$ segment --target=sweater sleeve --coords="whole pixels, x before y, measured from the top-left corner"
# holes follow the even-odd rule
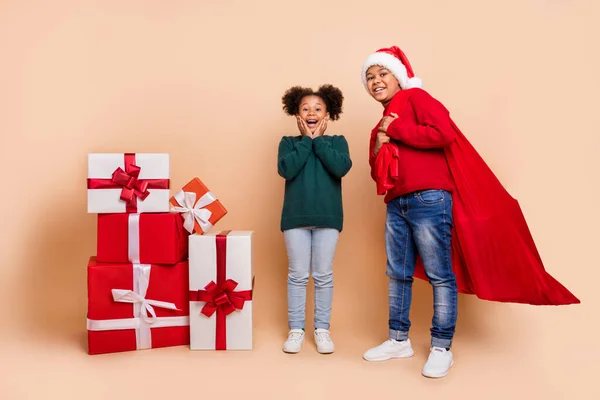
[[[448,110],[438,101],[426,92],[422,90],[418,90],[411,96],[410,101],[416,117],[416,124],[411,121],[406,121],[400,116],[391,123],[387,130],[387,135],[391,138],[400,141],[409,146],[422,149],[427,149],[442,148],[450,145],[454,140],[456,135],[452,127]]]
[[[312,149],[312,139],[307,136],[303,136],[301,140],[295,143],[291,143],[291,141],[285,137],[281,139],[278,151],[278,171],[279,175],[287,180],[293,179],[298,175],[304,166]]]
[[[349,152],[349,147],[345,137],[340,135],[340,136],[333,136],[331,143],[321,136],[313,139],[313,147],[316,155],[328,171],[334,176],[338,178],[341,178],[347,174],[352,167],[352,163]]]

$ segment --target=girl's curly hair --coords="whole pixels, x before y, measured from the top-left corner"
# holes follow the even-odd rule
[[[284,112],[289,115],[293,116],[298,114],[301,100],[306,96],[314,95],[319,97],[325,102],[326,110],[330,115],[330,119],[333,121],[337,120],[342,112],[342,106],[344,98],[341,90],[329,84],[326,84],[319,87],[319,88],[316,92],[309,88],[305,88],[298,86],[294,86],[287,90],[282,98]]]

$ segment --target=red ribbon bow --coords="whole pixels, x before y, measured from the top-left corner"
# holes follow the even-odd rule
[[[231,279],[227,279],[221,286],[212,281],[205,286],[205,290],[197,290],[195,298],[189,299],[192,301],[202,301],[206,303],[200,312],[208,317],[212,316],[217,310],[223,311],[225,315],[229,315],[235,311],[243,309],[244,303],[252,299],[252,290],[240,291],[234,291],[238,284],[237,282]]]
[[[112,182],[122,187],[120,199],[127,202],[129,204],[136,202],[136,198],[139,198],[143,201],[150,193],[148,190],[148,181],[138,179],[141,169],[140,167],[132,164],[127,164],[125,172],[120,166],[112,173]]]

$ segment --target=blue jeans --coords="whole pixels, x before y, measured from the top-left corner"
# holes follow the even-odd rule
[[[333,261],[339,235],[339,231],[331,228],[306,227],[287,230],[284,231],[289,263],[287,283],[288,305],[288,324],[290,329],[305,329],[306,288],[312,263],[312,274],[315,288],[314,293],[315,299],[314,328],[329,329],[333,294]]]
[[[457,317],[458,294],[456,280],[452,267],[451,255],[452,197],[450,193],[442,190],[424,190],[396,198],[388,203],[385,235],[386,239],[387,265],[386,274],[389,278],[389,334],[391,339],[404,340],[408,338],[408,332],[411,325],[409,314],[411,305],[413,277],[417,253],[421,257],[426,274],[433,289],[433,315],[431,333],[431,346],[451,348]]]

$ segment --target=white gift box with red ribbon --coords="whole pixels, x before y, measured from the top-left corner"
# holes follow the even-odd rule
[[[195,350],[251,350],[253,345],[253,323],[252,308],[253,288],[252,231],[223,231],[219,232],[210,232],[203,235],[195,234],[189,236],[190,336],[190,349]]]
[[[93,153],[88,155],[88,177],[87,181],[88,213],[132,213],[155,212],[170,212],[170,163],[168,154],[154,153]]]

